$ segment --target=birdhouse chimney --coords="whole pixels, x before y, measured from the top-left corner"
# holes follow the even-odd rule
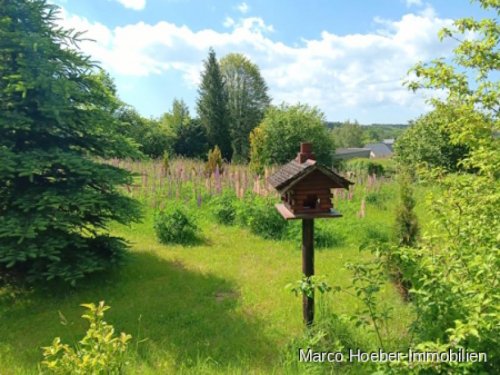
[[[314,160],[316,159],[314,154],[312,151],[312,144],[310,143],[301,143],[300,146],[300,151],[297,156],[296,161],[299,163],[303,163],[309,159]]]

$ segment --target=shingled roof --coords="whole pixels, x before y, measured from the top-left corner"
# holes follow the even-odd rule
[[[319,164],[314,160],[309,159],[300,164],[297,160],[293,160],[286,164],[268,179],[269,183],[281,194],[287,191],[297,183],[314,171],[318,170],[331,179],[335,183],[335,187],[348,189],[352,182],[349,181],[328,168]]]

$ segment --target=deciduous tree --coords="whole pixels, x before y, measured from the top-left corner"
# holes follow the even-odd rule
[[[208,144],[206,134],[206,129],[201,124],[199,119],[191,119],[189,122],[185,123],[179,128],[174,145],[174,152],[178,155],[195,158],[205,158],[208,151]]]
[[[440,167],[450,171],[456,171],[461,168],[460,161],[467,156],[467,147],[462,144],[452,144],[450,140],[450,135],[447,129],[447,124],[458,119],[452,117],[454,111],[445,106],[441,106],[436,109],[422,116],[409,126],[405,133],[400,136],[394,146],[397,160],[406,168],[417,169],[421,166],[425,168],[431,168]]]
[[[296,156],[301,142],[313,142],[313,150],[318,161],[331,166],[335,146],[324,123],[324,114],[317,108],[302,104],[290,105],[283,104],[278,107],[270,107],[260,125],[252,131],[250,138],[251,142],[251,167],[260,172],[264,166],[275,164],[284,164]]]
[[[270,99],[267,93],[268,89],[258,67],[242,54],[232,53],[224,57],[220,62],[221,70],[225,85],[225,89],[227,93],[229,114],[230,118],[230,131],[233,154],[233,159],[245,161],[248,160],[250,147],[249,142],[249,134],[261,121],[267,108],[270,104]]]
[[[172,149],[175,154],[190,157],[200,157],[205,158],[208,150],[208,145],[206,129],[201,123],[199,119],[191,119],[188,106],[183,100],[174,99],[171,111],[163,115],[161,122],[163,126],[172,136]]]
[[[357,121],[352,122],[348,120],[349,121],[344,122],[341,126],[336,128],[332,131],[332,135],[335,143],[337,147],[347,148],[352,147],[363,147],[363,130]]]
[[[162,123],[164,126],[172,129],[173,133],[178,133],[179,129],[184,125],[190,123],[190,116],[189,109],[186,103],[182,100],[174,99],[172,103],[172,107],[171,111],[164,114],[162,118]]]
[[[500,142],[497,135],[499,131],[500,82],[495,77],[500,67],[500,55],[498,47],[500,28],[497,21],[500,10],[499,1],[483,0],[479,4],[493,13],[490,18],[479,20],[468,18],[456,20],[453,27],[442,29],[441,38],[452,37],[459,42],[452,62],[439,59],[429,63],[418,64],[413,70],[417,79],[409,82],[409,87],[416,90],[423,88],[444,90],[446,97],[432,100],[435,108],[452,110],[452,121],[442,121],[439,126],[449,134],[450,144],[467,146],[468,154],[461,162],[469,171],[443,175],[441,170],[431,171],[433,180],[442,183],[440,196],[433,199],[433,222],[435,226],[418,249],[409,248],[403,254],[414,290],[413,296],[418,318],[415,328],[421,341],[417,348],[422,351],[444,351],[461,349],[488,353],[488,362],[443,363],[431,368],[438,373],[493,373],[500,365],[498,314],[500,268],[498,264],[500,253],[498,229],[500,225],[498,211],[500,204]],[[419,367],[429,367],[427,363],[419,363]]]
[[[128,137],[134,140],[142,154],[154,159],[161,157],[166,152],[172,152],[175,141],[175,132],[161,121],[152,118],[148,119],[143,117],[133,108],[127,105],[122,105],[119,110],[116,116],[120,124],[120,130]]]

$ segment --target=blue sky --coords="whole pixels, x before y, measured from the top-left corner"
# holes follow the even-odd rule
[[[437,31],[455,18],[468,16],[481,17],[486,15],[477,5],[465,0],[321,0],[301,1],[297,0],[213,1],[162,0],[52,0],[63,8],[61,22],[64,26],[87,31],[87,36],[96,42],[82,42],[81,48],[102,64],[115,80],[120,98],[132,105],[144,116],[159,116],[170,109],[173,98],[184,99],[195,116],[195,104],[202,63],[211,45],[219,58],[232,51],[244,54],[260,67],[274,104],[300,102],[318,106],[330,121],[355,119],[362,123],[405,123],[428,110],[425,100],[426,93],[413,94],[402,86],[409,68],[420,60],[426,61],[440,56],[449,57],[454,44],[450,41],[442,43],[438,41]]]

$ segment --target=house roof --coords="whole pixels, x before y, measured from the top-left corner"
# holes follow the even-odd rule
[[[365,148],[369,148],[376,158],[377,157],[382,157],[391,156],[393,152],[392,153],[391,147],[384,143],[373,143],[365,145]]]
[[[334,157],[338,159],[346,159],[358,157],[364,157],[368,158],[371,150],[368,148],[338,148],[340,149],[336,149]]]
[[[393,148],[395,143],[395,139],[385,139],[384,138],[383,143],[388,146],[391,151],[392,152],[393,152]]]
[[[287,191],[297,183],[303,179],[312,172],[318,170],[326,176],[331,179],[335,187],[348,189],[349,185],[354,184],[328,168],[319,164],[315,160],[307,159],[304,163],[300,163],[294,160],[286,164],[268,179],[269,183],[282,194]]]

